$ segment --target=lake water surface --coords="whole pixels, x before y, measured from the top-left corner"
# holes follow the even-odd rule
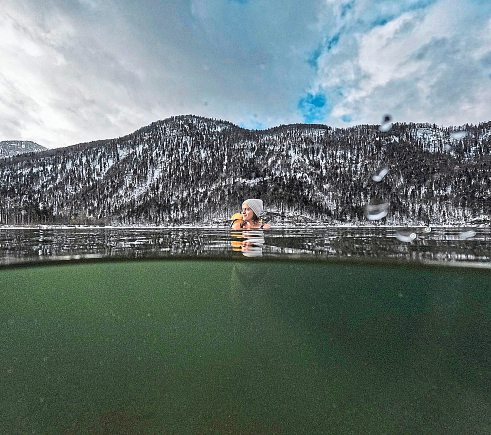
[[[491,281],[489,229],[443,228],[433,229],[341,228],[232,233],[226,230],[194,229],[33,228],[0,230],[1,261],[0,274],[0,433],[118,433],[287,434],[310,433],[491,433]]]
[[[227,229],[180,228],[41,228],[0,228],[0,264],[68,259],[99,258],[112,258],[189,257],[279,257],[309,259],[337,259],[394,260],[428,262],[468,262],[485,265],[491,262],[491,228],[461,228],[451,227],[427,228],[347,227],[276,229],[268,231],[231,231]]]

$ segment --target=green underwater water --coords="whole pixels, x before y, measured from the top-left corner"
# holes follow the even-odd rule
[[[5,268],[0,270],[0,374],[0,433],[491,433],[490,363],[491,349],[491,274],[489,270],[408,265],[286,261],[155,260],[58,264],[47,266]]]

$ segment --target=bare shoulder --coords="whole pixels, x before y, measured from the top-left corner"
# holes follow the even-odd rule
[[[271,225],[266,223],[264,224],[263,224],[262,228],[265,229],[271,229]]]

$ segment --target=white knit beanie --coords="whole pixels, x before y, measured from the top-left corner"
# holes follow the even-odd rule
[[[263,211],[263,201],[260,199],[247,199],[243,202],[249,206],[258,218],[262,215]]]

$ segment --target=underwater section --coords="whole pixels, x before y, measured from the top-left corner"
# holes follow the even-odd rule
[[[334,262],[230,260],[173,260],[169,259],[56,264],[45,266],[0,268],[0,328],[2,384],[0,426],[2,433],[323,433],[489,433],[491,429],[491,398],[489,393],[491,342],[491,272],[487,269]]]

